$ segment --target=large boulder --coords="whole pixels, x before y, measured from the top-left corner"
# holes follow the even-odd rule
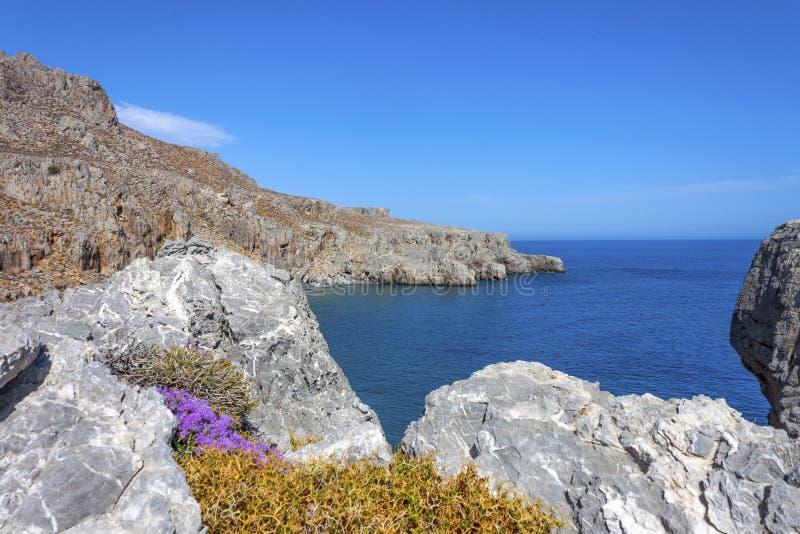
[[[424,415],[407,429],[400,447],[412,455],[433,454],[444,473],[453,474],[466,462],[473,462],[495,481],[507,483],[570,516],[579,532],[798,532],[800,525],[800,446],[783,431],[749,423],[723,401],[703,397],[665,401],[650,395],[616,397],[600,390],[599,386],[553,370],[539,363],[520,362],[491,365],[466,379],[428,394]]]
[[[130,387],[111,375],[102,361],[140,343],[162,347],[189,342],[203,346],[231,359],[255,380],[259,405],[247,418],[257,431],[283,449],[290,449],[292,435],[319,439],[291,454],[300,458],[316,455],[387,460],[391,452],[374,411],[359,400],[329,352],[299,283],[284,271],[197,240],[168,243],[155,260],[138,259],[103,284],[50,293],[0,306],[0,332],[10,333],[0,339],[3,357],[0,379],[16,374],[0,391],[0,532],[114,532],[194,532],[200,529],[199,509],[170,450],[174,419],[155,390]]]
[[[730,339],[732,345],[740,355],[744,364],[758,379],[763,393],[771,404],[768,420],[773,426],[786,429],[791,436],[800,435],[800,357],[798,350],[800,335],[800,219],[780,225],[761,245],[745,278],[732,319]]]
[[[201,530],[200,509],[192,497],[184,475],[173,459],[170,445],[175,421],[156,391],[129,387],[112,376],[102,364],[92,361],[95,347],[91,342],[64,337],[50,340],[47,352],[40,353],[36,360],[0,391],[0,532],[17,533],[73,532],[194,533]]]
[[[293,279],[288,272],[198,240],[168,242],[154,261],[140,259],[116,274],[105,284],[83,287],[24,300],[0,307],[0,327],[36,332],[45,342],[68,338],[89,342],[99,354],[110,357],[139,343],[163,347],[188,343],[198,344],[234,361],[255,381],[260,405],[247,417],[257,430],[284,449],[290,448],[290,434],[320,439],[313,449],[347,451],[349,456],[388,458],[390,450],[375,413],[358,398],[330,353],[299,282]]]

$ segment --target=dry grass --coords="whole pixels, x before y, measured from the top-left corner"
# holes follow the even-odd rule
[[[160,386],[170,389],[184,390],[193,396],[207,401],[216,412],[231,416],[235,420],[241,420],[258,404],[253,394],[251,381],[234,363],[197,347],[187,346],[173,346],[166,350],[156,349],[148,346],[138,345],[124,352],[106,356],[106,363],[115,375],[120,376],[130,383],[145,387]]]
[[[521,496],[499,487],[490,493],[487,479],[477,475],[474,467],[468,466],[454,478],[440,477],[431,458],[413,459],[399,453],[386,467],[363,461],[349,463],[317,461],[301,464],[291,464],[277,458],[265,465],[257,463],[252,456],[208,450],[205,454],[184,456],[178,460],[185,471],[194,496],[200,504],[204,523],[211,533],[324,532],[360,533],[387,532],[509,532],[546,533],[563,524],[551,513]]]

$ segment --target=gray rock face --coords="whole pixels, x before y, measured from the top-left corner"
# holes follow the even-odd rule
[[[396,219],[382,208],[345,208],[315,199],[289,196],[262,188],[242,172],[221,162],[217,155],[152,139],[117,123],[113,107],[98,82],[45,67],[27,53],[0,57],[0,300],[12,300],[45,290],[95,282],[127,266],[136,257],[153,257],[166,240],[198,236],[248,256],[288,269],[305,283],[316,285],[341,284],[363,281],[386,283],[471,285],[482,279],[503,279],[510,273],[537,271],[564,271],[560,259],[547,256],[530,256],[514,251],[505,235]]]
[[[190,342],[199,344],[235,361],[256,383],[260,406],[248,417],[253,426],[284,449],[290,448],[290,431],[299,436],[312,436],[322,440],[313,447],[322,453],[337,451],[348,456],[388,458],[389,449],[375,413],[360,401],[330,354],[299,283],[291,278],[290,273],[225,250],[217,250],[208,243],[196,239],[166,244],[154,261],[139,259],[105,283],[19,301],[0,308],[0,329],[30,331],[47,343],[66,337],[88,343],[99,354],[110,354],[140,342],[162,347]]]
[[[122,385],[99,363],[91,361],[94,345],[84,340],[73,338],[66,332],[48,336],[47,351],[0,391],[0,532],[16,533],[75,532],[193,533],[202,530],[199,507],[192,497],[184,475],[172,458],[170,443],[175,421],[155,390],[142,390]]]
[[[800,337],[800,219],[782,224],[761,245],[745,278],[733,315],[730,334],[730,342],[740,355],[744,364],[758,379],[763,393],[771,404],[768,420],[773,426],[786,429],[789,434],[796,437],[800,434],[800,358],[798,341]]]
[[[196,240],[169,243],[154,261],[139,259],[104,283],[0,305],[0,331],[14,333],[0,339],[3,350],[3,381],[16,374],[0,391],[0,532],[197,532],[201,528],[198,504],[192,498],[183,473],[172,458],[170,444],[175,422],[155,389],[139,389],[120,383],[101,362],[104,357],[133,344],[146,343],[164,347],[192,341],[233,359],[256,381],[260,402],[250,421],[266,436],[288,450],[290,429],[299,437],[312,436],[322,440],[290,455],[301,459],[317,455],[386,460],[391,452],[374,412],[360,401],[329,354],[299,282],[292,280],[289,273]]]
[[[597,386],[553,370],[539,363],[520,362],[490,366],[466,379],[428,394],[424,416],[409,427],[400,446],[412,454],[436,453],[438,466],[446,473],[453,473],[470,460],[495,480],[506,482],[570,515],[579,532],[633,533],[638,532],[800,532],[800,474],[800,446],[783,431],[750,424],[724,402],[701,396],[688,400],[662,400],[650,395],[614,397]]]

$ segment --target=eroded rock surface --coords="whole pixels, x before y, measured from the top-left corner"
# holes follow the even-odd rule
[[[730,335],[731,344],[740,355],[744,364],[758,379],[763,393],[772,406],[768,418],[773,426],[786,429],[789,434],[796,437],[800,434],[800,358],[798,341],[800,337],[800,219],[782,224],[762,243],[753,260],[742,287],[733,316]]]
[[[175,420],[155,390],[132,388],[118,382],[101,363],[91,361],[95,345],[83,339],[72,338],[66,333],[47,335],[47,350],[0,391],[0,532],[15,533],[75,532],[195,533],[201,530],[200,509],[192,497],[184,475],[173,459],[170,445]]]
[[[142,532],[192,532],[199,529],[199,512],[182,474],[169,453],[174,420],[155,390],[131,388],[110,375],[101,361],[118,351],[140,343],[163,347],[188,342],[200,344],[238,363],[254,381],[260,402],[249,418],[256,429],[286,451],[290,446],[290,431],[298,438],[313,437],[321,440],[296,451],[295,457],[333,454],[344,457],[387,460],[391,452],[374,412],[359,400],[329,352],[299,283],[285,271],[196,240],[167,243],[155,260],[139,259],[104,283],[46,294],[0,305],[0,332],[17,332],[1,345],[4,356],[23,346],[37,350],[37,358],[0,390],[0,532],[53,532],[75,527],[79,532],[137,531]]]
[[[209,243],[194,239],[167,243],[154,261],[140,259],[111,277],[108,283],[69,290],[60,295],[54,292],[8,305],[0,310],[0,327],[32,332],[46,340],[64,337],[89,342],[99,355],[110,354],[139,343],[163,347],[189,342],[199,344],[233,360],[253,379],[261,402],[248,419],[256,428],[284,449],[288,449],[290,429],[296,436],[321,438],[316,449],[348,450],[355,457],[386,457],[389,450],[375,413],[358,399],[336,362],[332,359],[300,285],[288,272],[226,250],[217,250]]]
[[[0,55],[0,299],[11,300],[47,290],[94,282],[128,265],[135,257],[152,257],[166,240],[196,235],[241,253],[288,269],[308,284],[333,284],[357,281],[470,285],[481,279],[502,279],[509,273],[564,270],[560,259],[548,256],[528,256],[512,249],[505,235],[393,219],[385,208],[342,208],[320,200],[286,195],[263,189],[242,172],[221,162],[217,155],[158,141],[118,123],[113,106],[101,86],[91,79],[44,67],[29,54]]]
[[[412,454],[436,453],[439,466],[447,473],[455,473],[463,463],[471,461],[497,481],[507,482],[534,498],[540,498],[569,516],[580,532],[681,532],[798,532],[800,525],[800,446],[783,431],[749,423],[723,401],[702,397],[665,401],[650,395],[616,397],[599,389],[598,385],[583,381],[536,363],[520,362],[491,365],[466,379],[428,394],[424,416],[408,428],[401,446]]]

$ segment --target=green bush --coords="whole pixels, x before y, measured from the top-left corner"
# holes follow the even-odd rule
[[[203,523],[211,533],[292,532],[483,532],[544,534],[566,524],[549,510],[517,493],[498,485],[491,491],[487,478],[478,475],[474,466],[468,465],[454,478],[441,477],[430,457],[412,458],[398,453],[386,467],[367,461],[345,462],[314,460],[304,463],[293,463],[276,456],[260,461],[256,455],[207,449],[202,454],[181,456],[177,461],[184,470],[190,487],[201,508]]]
[[[114,374],[121,377],[130,383],[145,387],[161,387],[172,390],[176,389],[184,390],[195,397],[206,400],[216,412],[226,414],[239,421],[258,404],[253,394],[251,381],[234,363],[195,346],[173,346],[166,350],[158,349],[145,345],[137,345],[126,351],[106,356],[106,363]]]
[[[48,166],[47,170],[49,175],[54,175],[59,174],[61,169],[58,165],[52,164]]]

